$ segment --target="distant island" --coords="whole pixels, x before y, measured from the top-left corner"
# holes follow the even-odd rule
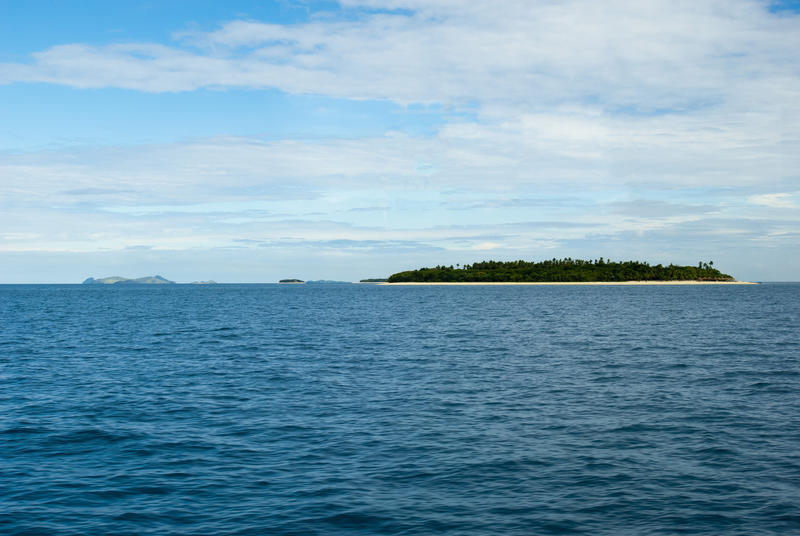
[[[386,282],[389,280],[386,278],[370,278],[366,279],[362,279],[358,282],[363,283],[381,283]]]
[[[194,281],[189,284],[198,285],[213,285],[218,284],[216,281],[212,280],[208,280],[204,281]]]
[[[95,279],[95,278],[90,277],[83,281],[83,284],[102,284],[106,285],[115,284],[175,284],[175,282],[166,279],[159,275],[149,276],[133,279],[116,276]]]
[[[278,281],[278,283],[283,284],[303,284],[306,282],[305,281],[298,279],[282,279]]]
[[[731,282],[736,281],[733,277],[720,271],[713,267],[713,262],[699,262],[697,266],[657,265],[637,261],[615,262],[601,258],[596,260],[585,260],[566,258],[548,260],[539,262],[513,261],[508,262],[486,261],[460,266],[439,266],[395,273],[388,278],[388,283],[459,282],[507,282],[511,283],[536,282],[615,282],[638,281],[676,281]]]

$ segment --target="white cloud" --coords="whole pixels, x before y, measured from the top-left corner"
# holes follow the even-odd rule
[[[503,247],[503,244],[495,242],[483,242],[472,245],[472,250],[487,251],[497,249]]]
[[[59,45],[34,54],[32,64],[2,64],[0,82],[27,81],[59,83],[79,87],[120,87],[155,92],[192,90],[201,87],[272,87],[293,93],[318,93],[349,98],[426,102],[500,101],[531,106],[596,98],[608,106],[624,106],[647,109],[688,108],[718,103],[741,91],[740,84],[750,80],[782,81],[774,85],[797,95],[797,70],[800,60],[792,51],[800,49],[800,19],[771,15],[763,4],[747,0],[684,2],[653,0],[649,2],[572,0],[561,2],[506,1],[500,9],[495,2],[419,2],[410,0],[378,5],[413,9],[413,13],[365,14],[350,21],[322,17],[303,24],[285,26],[249,21],[233,21],[212,32],[178,32],[178,44]],[[370,2],[343,2],[350,7],[378,7]]]
[[[790,193],[771,193],[769,194],[761,194],[748,197],[747,201],[752,204],[773,208],[798,208],[798,205],[794,201],[794,195]]]
[[[0,225],[5,235],[0,251],[109,251],[148,243],[156,250],[220,247],[256,247],[236,240],[307,240],[408,241],[448,250],[525,251],[587,237],[597,233],[650,232],[700,220],[711,213],[738,217],[736,224],[748,229],[765,216],[752,200],[787,201],[760,184],[766,174],[756,180],[741,172],[742,162],[724,159],[708,170],[706,153],[684,157],[681,168],[695,171],[691,179],[678,182],[660,168],[670,163],[664,155],[634,157],[640,149],[610,135],[599,141],[579,139],[578,143],[601,143],[600,158],[581,156],[577,146],[574,155],[550,154],[548,147],[571,143],[569,132],[563,139],[559,129],[548,130],[549,120],[538,124],[538,141],[531,142],[525,121],[502,127],[475,127],[480,134],[460,137],[455,127],[432,139],[397,137],[348,140],[266,141],[242,138],[211,139],[175,144],[0,155]],[[621,163],[616,158],[633,158],[629,181],[615,179]],[[765,234],[798,224],[789,213],[783,220],[755,233]],[[431,173],[418,174],[419,162],[432,163]],[[699,178],[702,188],[689,186]]]
[[[343,0],[352,17],[318,16],[303,24],[281,26],[253,21],[232,21],[211,32],[177,32],[172,43],[61,44],[33,54],[29,63],[0,63],[0,83],[43,82],[82,88],[116,87],[149,92],[178,92],[206,88],[276,88],[287,93],[442,104],[445,111],[468,107],[476,118],[449,117],[435,134],[422,138],[394,134],[361,139],[263,140],[245,137],[210,138],[172,144],[73,149],[0,155],[0,251],[117,251],[146,244],[156,251],[212,248],[299,247],[300,242],[374,247],[406,241],[422,248],[524,256],[537,249],[589,243],[600,234],[608,241],[653,237],[701,248],[712,238],[728,245],[744,236],[752,243],[796,240],[796,194],[800,181],[800,16],[770,14],[765,3],[748,0],[666,1],[547,1],[467,2],[420,0]],[[724,221],[701,233],[711,215]]]
[[[84,87],[119,87],[153,92],[188,91],[203,87],[273,87],[291,93],[310,93],[349,98],[474,105],[479,121],[448,120],[433,142],[406,139],[308,144],[288,141],[272,146],[246,140],[178,147],[181,156],[150,154],[157,163],[180,158],[185,163],[162,178],[166,189],[197,184],[196,176],[260,184],[264,178],[250,169],[256,160],[287,181],[320,175],[346,182],[384,172],[386,181],[413,181],[425,176],[441,185],[500,181],[501,187],[547,180],[601,184],[695,184],[744,186],[765,182],[797,182],[800,165],[800,56],[800,17],[771,14],[763,3],[748,0],[684,2],[654,0],[649,2],[568,0],[560,2],[507,1],[500,10],[494,2],[344,0],[343,6],[354,9],[408,9],[412,12],[364,13],[346,20],[321,16],[302,24],[284,26],[253,21],[232,21],[211,32],[177,32],[175,44],[60,45],[34,54],[31,64],[0,64],[0,82],[37,81]]]

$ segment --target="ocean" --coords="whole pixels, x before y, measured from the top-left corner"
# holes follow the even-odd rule
[[[799,534],[800,522],[800,284],[765,284],[754,286],[607,286],[393,287],[370,285],[301,285],[118,286],[0,285],[0,534],[11,535],[278,535]]]

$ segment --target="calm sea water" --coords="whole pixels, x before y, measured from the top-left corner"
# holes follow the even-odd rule
[[[493,535],[564,534],[800,534],[800,284],[767,284],[758,286],[630,287],[389,287],[362,285],[80,286],[0,286],[0,534],[94,535],[419,534]]]

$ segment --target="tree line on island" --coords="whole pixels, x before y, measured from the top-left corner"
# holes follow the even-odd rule
[[[669,281],[688,280],[711,281],[734,281],[733,277],[720,271],[713,267],[713,261],[699,262],[697,266],[661,265],[651,265],[646,262],[635,261],[615,262],[601,258],[594,260],[585,260],[568,258],[547,260],[539,262],[515,261],[506,262],[496,261],[486,261],[463,265],[427,267],[393,274],[388,279],[388,283],[415,282],[608,282],[631,281]]]

